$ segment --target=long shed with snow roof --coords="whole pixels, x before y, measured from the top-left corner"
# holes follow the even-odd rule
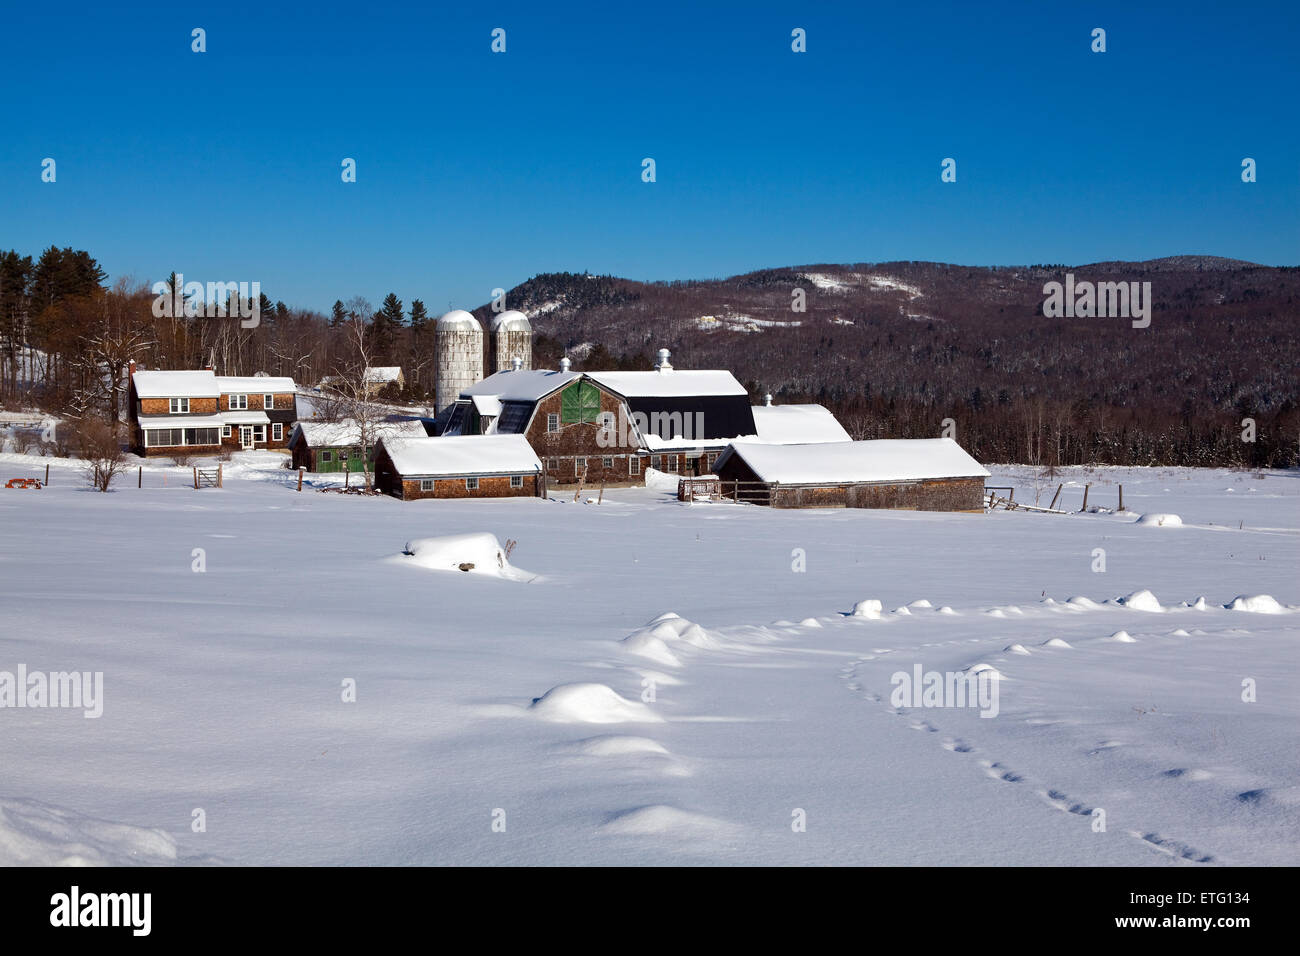
[[[424,438],[429,433],[418,419],[375,423],[369,447],[362,450],[362,424],[353,419],[344,419],[336,422],[312,421],[301,421],[295,424],[288,445],[293,458],[293,467],[321,473],[358,472],[363,469],[363,454],[373,463],[376,442],[383,438]]]
[[[392,438],[381,438],[375,457],[375,482],[380,491],[405,500],[428,498],[472,498],[545,496],[545,482],[540,461],[522,434]]]
[[[776,444],[736,441],[720,456],[714,469],[726,495],[729,481],[737,498],[781,508],[836,507],[983,512],[984,481],[990,473],[950,438],[832,442],[816,444]]]

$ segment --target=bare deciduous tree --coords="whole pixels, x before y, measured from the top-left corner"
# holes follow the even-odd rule
[[[86,477],[94,488],[101,492],[109,492],[112,481],[124,470],[126,459],[119,442],[116,430],[110,423],[98,418],[88,418],[76,423],[73,429],[73,441],[79,456],[83,460]]]

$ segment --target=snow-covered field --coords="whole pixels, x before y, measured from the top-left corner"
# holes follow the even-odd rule
[[[141,490],[134,471],[108,496],[86,491],[74,464],[53,459],[48,489],[0,491],[0,672],[102,671],[102,717],[87,719],[82,710],[0,707],[0,862],[457,863],[1300,864],[1300,474],[1150,469],[1067,470],[1050,481],[1023,467],[994,467],[990,485],[1016,484],[1016,500],[1045,504],[1063,479],[1062,503],[1114,508],[1120,481],[1130,513],[965,515],[859,511],[780,511],[726,504],[679,504],[659,489],[606,490],[602,505],[556,500],[411,502],[297,491],[270,454],[235,458],[222,490],[186,487],[187,471],[147,465]],[[987,665],[1002,673],[996,718],[972,708],[893,706],[893,676],[919,666],[929,673]],[[47,459],[2,454],[0,479],[41,474]],[[477,572],[450,569],[461,543]],[[1140,514],[1177,514],[1182,522],[1137,523]]]

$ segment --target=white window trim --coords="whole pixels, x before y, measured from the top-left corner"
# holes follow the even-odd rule
[[[560,416],[557,414],[548,413],[547,418],[547,433],[554,433],[560,431],[560,424],[559,420]]]
[[[602,468],[612,468],[614,463],[613,457],[609,456],[602,456]]]
[[[629,474],[634,475],[640,474],[640,457],[632,454],[629,458]]]
[[[283,423],[275,422],[277,423],[272,423],[272,441],[279,441],[283,440]]]
[[[230,394],[228,397],[229,410],[247,410],[248,406],[248,394]]]
[[[436,479],[420,479],[420,491],[424,492],[436,490]]]
[[[169,401],[169,414],[189,414],[190,401],[189,398],[171,398]]]
[[[232,437],[232,425],[222,425],[222,438],[228,438]]]
[[[511,488],[523,488],[523,475],[514,475],[510,477],[510,484]]]
[[[467,477],[465,480],[465,484],[466,490],[479,490],[479,479],[476,477]]]
[[[263,394],[264,406],[263,404],[264,410],[274,410],[274,394]]]

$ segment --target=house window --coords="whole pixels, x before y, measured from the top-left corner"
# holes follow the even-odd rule
[[[678,456],[674,455],[666,456],[666,472],[675,473],[678,471]]]
[[[283,423],[274,423],[272,426],[272,439],[276,441],[281,441],[283,438]]]
[[[640,474],[640,458],[634,455],[629,457],[629,474],[634,475]]]
[[[264,410],[274,410],[274,394],[265,394],[263,397],[263,406]]]
[[[351,458],[355,460],[360,460],[362,455],[361,448],[359,447],[351,448],[349,453]]]
[[[230,410],[246,410],[248,407],[248,396],[245,394],[232,394],[228,396],[228,402]]]
[[[660,470],[661,468],[661,456],[657,455],[653,455],[651,458],[651,466],[653,469]]]
[[[575,457],[574,461],[575,475],[580,474],[587,469],[587,457]]]
[[[559,415],[555,414],[547,414],[547,429],[548,433],[559,432]]]
[[[320,460],[324,463],[330,463],[333,459],[332,452],[328,450],[324,450],[320,452]]]
[[[602,468],[609,469],[613,468],[614,461],[612,457],[602,457]]]
[[[467,490],[478,490],[479,484],[479,479],[475,477],[473,478],[465,478],[465,486]]]
[[[172,398],[170,401],[170,414],[188,414],[190,409],[189,407],[190,403],[188,398]]]
[[[435,491],[435,479],[420,479],[420,490],[423,492]]]
[[[510,477],[510,484],[511,488],[523,488],[523,476],[519,475],[515,475]]]
[[[232,435],[232,429],[230,425],[223,425],[222,428],[222,438],[230,438]]]
[[[556,471],[560,468],[559,458],[552,457],[547,459],[547,471]]]
[[[264,425],[256,425],[253,429],[255,443],[264,443],[266,439],[265,434],[266,430]]]

